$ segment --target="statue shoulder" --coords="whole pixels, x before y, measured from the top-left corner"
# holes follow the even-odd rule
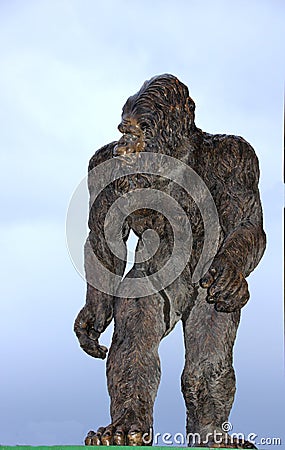
[[[259,162],[254,149],[243,137],[235,135],[219,134],[215,134],[215,135],[203,132],[203,159],[209,171],[211,177],[222,180],[223,182],[238,185],[246,189],[256,189],[259,181],[260,172],[259,169]]]
[[[215,147],[219,149],[222,155],[226,157],[232,157],[237,162],[242,162],[251,161],[253,164],[257,162],[257,157],[255,151],[249,142],[244,139],[243,137],[235,135],[217,134],[218,135],[213,135],[213,139]]]

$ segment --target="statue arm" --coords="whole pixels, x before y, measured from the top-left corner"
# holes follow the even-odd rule
[[[249,298],[248,286],[245,278],[252,272],[259,262],[265,250],[266,238],[263,229],[263,222],[262,211],[258,187],[259,173],[258,160],[252,147],[242,138],[234,137],[229,137],[222,147],[227,153],[223,152],[221,156],[221,170],[226,167],[224,171],[222,200],[220,200],[219,217],[224,239],[214,260],[208,272],[201,280],[201,286],[208,289],[207,301],[215,304],[215,308],[219,311],[231,312],[244,306]]]
[[[115,257],[109,248],[104,235],[104,222],[106,214],[115,199],[115,195],[111,183],[107,186],[96,199],[93,199],[94,191],[94,183],[96,180],[96,167],[112,157],[113,142],[97,151],[90,161],[88,169],[88,185],[90,197],[90,201],[88,225],[90,230],[84,249],[84,254],[85,272],[87,284],[86,297],[86,303],[79,313],[75,321],[74,330],[81,346],[84,351],[91,356],[98,358],[105,359],[107,352],[107,348],[100,345],[98,340],[101,333],[105,330],[112,320],[113,316],[113,295],[100,289],[101,281],[104,285],[112,282],[112,275],[108,276],[108,272],[123,276],[125,262]],[[96,265],[97,261],[108,270],[102,274],[100,267]],[[124,230],[123,240],[126,240],[128,232],[126,223]]]

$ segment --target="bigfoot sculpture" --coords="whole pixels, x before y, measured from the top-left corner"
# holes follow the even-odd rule
[[[182,389],[187,409],[187,434],[199,433],[201,446],[243,448],[255,448],[246,442],[229,441],[229,437],[221,427],[228,418],[235,395],[235,376],[232,364],[232,352],[240,317],[240,311],[250,298],[246,278],[255,268],[263,255],[266,240],[262,224],[262,211],[258,189],[259,171],[257,158],[253,149],[243,138],[231,135],[211,135],[196,127],[194,120],[195,103],[189,96],[188,88],[174,76],[166,74],[147,80],[137,94],[129,98],[123,108],[122,120],[118,128],[122,135],[119,141],[110,143],[97,151],[90,161],[89,168],[90,211],[89,220],[90,232],[85,250],[85,265],[87,284],[86,304],[76,318],[74,330],[84,351],[96,358],[105,358],[108,350],[99,344],[98,338],[114,318],[115,328],[107,363],[108,388],[111,399],[111,424],[89,433],[85,441],[86,445],[150,445],[153,420],[153,407],[160,379],[160,366],[158,350],[161,339],[171,331],[180,319],[183,323],[185,350],[185,365],[182,376]],[[94,253],[96,257],[110,272],[123,276],[126,262],[113,253],[106,241],[104,222],[109,209],[115,201],[130,192],[145,188],[164,191],[178,202],[191,223],[192,235],[192,250],[185,268],[173,282],[163,288],[154,286],[151,294],[120,295],[120,283],[112,293],[97,288],[96,281],[97,274],[90,255]],[[167,155],[188,165],[205,183],[216,205],[219,221],[217,250],[200,279],[192,281],[192,277],[202,252],[206,227],[197,204],[182,187],[157,173],[137,173],[115,179],[94,199],[92,174],[100,164],[112,159],[131,164],[128,160],[131,154],[139,157],[141,152]],[[160,235],[157,250],[150,258],[137,258],[133,267],[121,284],[130,279],[148,278],[166,264],[170,257],[174,246],[174,233],[169,221],[158,208],[143,206],[130,213],[122,225],[119,239],[125,244],[131,229],[139,237],[137,253],[146,246],[145,231],[151,229]],[[223,445],[214,443],[214,432],[223,432]]]

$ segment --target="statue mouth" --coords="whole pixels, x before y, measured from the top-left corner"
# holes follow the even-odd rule
[[[136,154],[144,150],[145,146],[144,138],[143,134],[138,134],[138,135],[130,133],[124,133],[120,140],[118,141],[113,150],[113,155],[114,157],[119,156],[123,156],[131,154]]]

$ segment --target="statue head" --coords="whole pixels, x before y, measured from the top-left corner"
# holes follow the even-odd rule
[[[194,118],[195,104],[189,95],[188,88],[174,76],[169,74],[164,74],[156,76],[145,82],[139,91],[134,95],[128,98],[123,108],[121,122],[118,127],[119,131],[123,134],[114,151],[116,155],[120,155],[145,151],[154,151],[162,146],[170,152],[192,133],[195,128]]]

